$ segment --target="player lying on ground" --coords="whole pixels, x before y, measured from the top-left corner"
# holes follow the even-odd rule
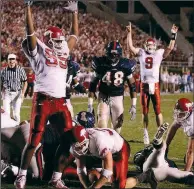
[[[98,118],[98,128],[107,128],[108,124],[109,116],[111,119],[112,126],[119,134],[120,132],[123,121],[123,117],[124,107],[123,109],[124,84],[127,80],[130,90],[130,94],[132,101],[131,107],[129,111],[132,114],[131,119],[134,120],[136,116],[136,100],[137,102],[136,93],[136,88],[135,81],[132,74],[136,68],[136,64],[135,60],[132,60],[122,57],[122,47],[118,41],[113,41],[108,43],[106,47],[106,52],[105,56],[99,57],[94,57],[92,64],[92,68],[95,72],[95,76],[91,83],[89,88],[88,111],[91,112],[93,111],[93,98],[96,98],[95,91],[96,93],[96,87],[100,81],[99,87],[98,104],[97,112]]]
[[[2,140],[1,145],[1,156],[3,160],[1,163],[2,169],[1,173],[4,178],[8,173],[13,173],[9,176],[17,176],[19,170],[18,166],[21,158],[21,153],[24,147],[28,140],[30,125],[26,120],[20,125],[15,127],[2,129],[1,136]],[[50,179],[52,174],[54,165],[53,164],[55,153],[59,144],[60,139],[60,135],[55,128],[53,119],[57,119],[56,115],[51,118],[51,124],[47,124],[43,138],[41,142],[38,146],[33,156],[28,170],[32,178],[37,178],[41,179],[46,180]],[[91,113],[84,111],[80,111],[76,116],[76,118],[72,125],[78,124],[78,122],[86,128],[90,128],[94,127],[95,121],[95,117]],[[64,170],[63,175],[67,178],[71,176],[78,178],[77,176],[75,163],[74,165],[73,161],[72,164]],[[95,159],[91,159],[87,164],[90,168],[94,167],[94,161],[97,163]]]
[[[163,136],[166,131],[167,131],[169,124],[167,123],[163,123],[159,128],[157,132],[151,145],[136,154],[134,158],[134,163],[144,172],[145,172],[150,169],[152,170],[152,174],[154,175],[156,184],[152,188],[157,188],[157,182],[168,181],[172,182],[183,183],[189,185],[194,185],[194,176],[192,172],[184,171],[182,171],[175,167],[176,165],[171,161],[166,161],[165,156],[166,144],[164,140],[163,142]]]
[[[181,128],[182,128],[184,132],[188,137],[188,145],[186,153],[186,162],[184,170],[186,171],[190,171],[194,162],[194,104],[188,99],[184,98],[180,98],[176,103],[175,105],[174,112],[174,121],[171,126],[166,139],[167,147],[168,148],[178,129]]]
[[[30,133],[28,142],[22,154],[21,162],[21,166],[18,175],[14,184],[16,188],[21,189],[25,188],[26,179],[27,171],[29,165],[33,154],[37,146],[41,141],[44,133],[46,124],[52,115],[58,114],[58,119],[54,120],[56,128],[60,134],[72,128],[72,120],[71,115],[65,102],[66,90],[67,64],[67,59],[69,56],[69,54],[75,46],[77,41],[78,31],[78,10],[77,1],[68,1],[68,7],[63,7],[72,12],[72,25],[70,35],[66,42],[65,36],[60,28],[53,26],[49,27],[44,33],[43,42],[39,40],[36,36],[34,29],[32,16],[31,9],[31,2],[25,1],[26,5],[25,10],[26,32],[26,39],[22,43],[22,48],[31,65],[32,68],[36,76],[36,80],[34,90],[35,92],[33,98],[32,109],[30,123]]]
[[[127,27],[128,33],[127,38],[128,42],[128,46],[131,52],[135,55],[136,55],[140,63],[141,86],[140,97],[142,108],[142,114],[144,130],[144,143],[145,145],[149,144],[149,137],[147,129],[149,120],[148,121],[149,103],[151,98],[156,117],[156,122],[158,127],[163,123],[163,119],[162,114],[160,108],[160,96],[159,79],[159,75],[160,65],[163,59],[165,59],[170,53],[173,49],[174,47],[178,29],[174,24],[171,29],[172,36],[169,45],[165,50],[163,49],[157,49],[157,45],[155,40],[151,38],[146,40],[144,46],[144,48],[137,48],[133,46],[132,37],[132,32],[131,23]]]

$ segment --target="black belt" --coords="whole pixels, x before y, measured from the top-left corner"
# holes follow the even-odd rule
[[[8,90],[11,92],[16,92],[21,91],[21,89],[19,90]]]

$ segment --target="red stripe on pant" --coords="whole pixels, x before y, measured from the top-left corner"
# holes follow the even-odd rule
[[[43,168],[42,155],[42,151],[43,149],[42,144],[38,149],[35,154],[36,157],[37,165],[39,173],[39,178],[42,179],[43,177]]]

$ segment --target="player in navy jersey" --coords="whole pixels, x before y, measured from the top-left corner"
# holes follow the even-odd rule
[[[136,93],[136,88],[135,81],[132,74],[136,68],[136,64],[135,60],[132,60],[122,57],[122,47],[118,41],[113,41],[108,44],[106,48],[106,52],[105,56],[99,57],[94,57],[92,67],[95,72],[95,77],[91,83],[89,90],[88,109],[89,113],[93,111],[92,103],[93,105],[93,98],[96,97],[95,92],[96,92],[96,88],[99,82],[98,111],[97,109],[98,121],[98,127],[103,128],[108,127],[108,123],[109,117],[111,117],[112,127],[118,132],[120,132],[123,121],[123,105],[124,85],[126,81],[129,85],[130,91],[130,95],[132,99],[132,103],[131,107],[129,111],[131,114],[131,120],[134,120],[136,116],[136,100],[137,102]]]
[[[71,56],[69,56],[68,61],[68,71],[66,83],[66,99],[65,97],[67,105],[72,117],[74,117],[73,108],[71,104],[70,97],[71,99],[71,88],[73,88],[77,91],[81,93],[86,93],[86,91],[85,87],[78,82],[77,77],[77,76],[80,71],[80,67],[78,63],[72,60]]]

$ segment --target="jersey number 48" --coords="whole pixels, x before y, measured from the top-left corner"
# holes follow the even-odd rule
[[[112,84],[116,86],[118,86],[122,84],[123,82],[124,73],[121,71],[119,71],[115,73],[107,72],[106,73],[103,77],[102,80],[102,82],[107,83],[105,84],[110,85]],[[112,75],[110,74],[114,74],[113,81],[112,81],[111,77],[112,79]]]

